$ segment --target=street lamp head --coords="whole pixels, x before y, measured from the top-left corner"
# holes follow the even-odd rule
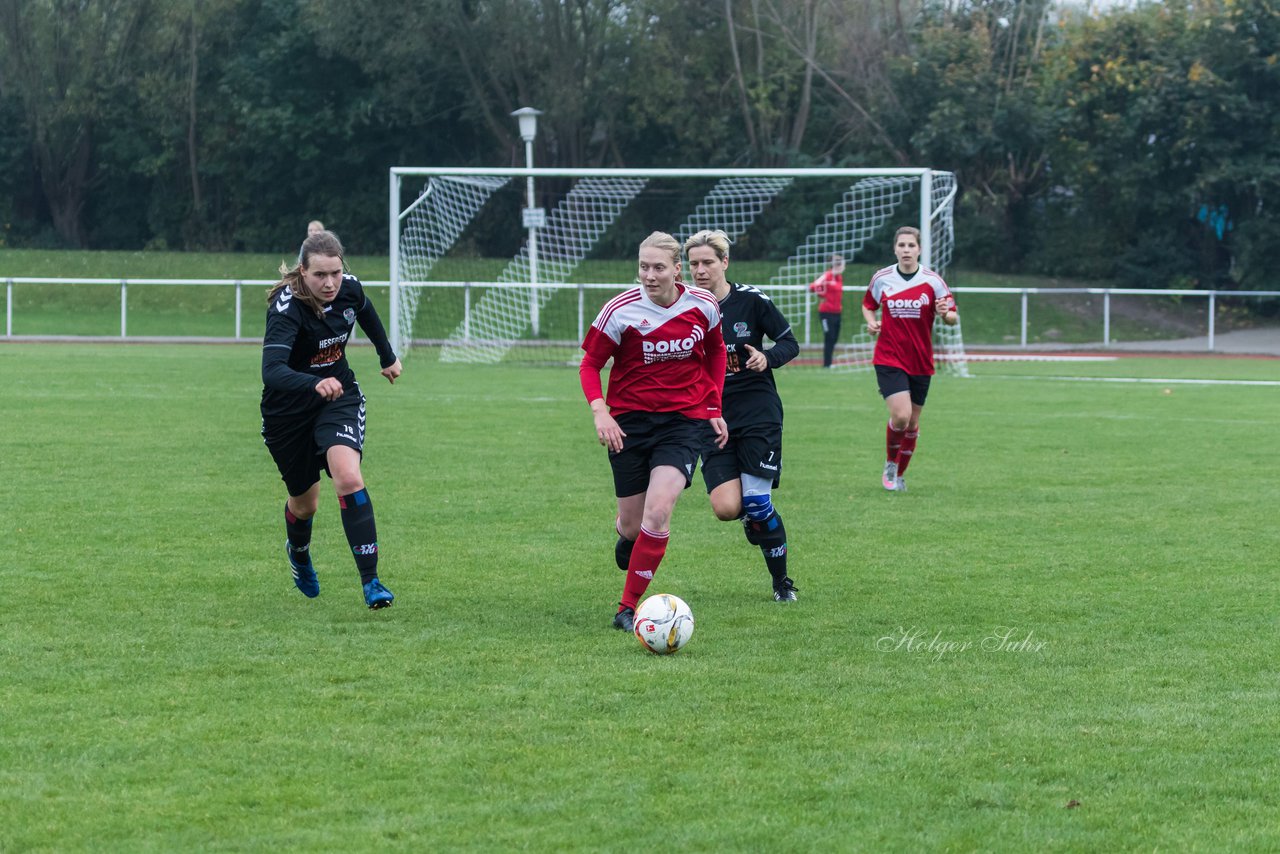
[[[520,136],[524,142],[532,142],[536,136],[537,128],[537,117],[542,114],[542,111],[528,107],[524,107],[513,112],[510,114],[518,119]]]

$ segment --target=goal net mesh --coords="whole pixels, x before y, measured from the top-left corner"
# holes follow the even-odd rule
[[[803,348],[797,364],[820,364],[822,334],[810,283],[825,271],[834,252],[845,257],[844,331],[832,368],[842,371],[869,370],[874,342],[861,322],[860,300],[872,273],[892,260],[892,233],[903,224],[924,228],[920,175],[825,176],[741,174],[715,178],[612,174],[538,177],[535,198],[546,213],[533,241],[522,219],[527,193],[525,178],[496,175],[430,175],[395,221],[399,270],[393,272],[397,343],[402,352],[454,362],[495,363],[505,361],[576,364],[587,327],[605,301],[636,282],[636,249],[650,231],[668,231],[681,240],[702,229],[723,229],[733,241],[728,279],[761,287],[784,312]],[[944,275],[954,246],[952,209],[956,186],[952,173],[930,173],[931,267]],[[935,327],[935,353],[940,371],[967,374],[960,327]]]

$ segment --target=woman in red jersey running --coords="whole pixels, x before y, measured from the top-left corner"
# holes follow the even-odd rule
[[[869,333],[877,337],[873,358],[879,389],[890,413],[886,433],[886,460],[882,477],[882,486],[889,491],[906,491],[904,475],[917,445],[920,415],[926,399],[934,369],[931,331],[936,318],[952,326],[959,322],[955,301],[944,280],[936,272],[920,266],[920,231],[912,227],[902,227],[895,232],[894,245],[897,264],[883,268],[873,275],[862,302],[862,310]]]
[[[617,501],[615,558],[627,575],[613,626],[628,631],[633,630],[635,609],[654,576],[666,550],[673,508],[681,492],[690,485],[698,458],[713,445],[724,448],[729,431],[722,415],[721,400],[726,364],[719,305],[713,294],[681,282],[680,244],[669,234],[655,231],[639,245],[639,284],[610,299],[593,322],[582,345],[581,385],[592,412],[597,438],[608,450]],[[601,371],[611,357],[614,363],[609,373],[607,398],[602,391]]]

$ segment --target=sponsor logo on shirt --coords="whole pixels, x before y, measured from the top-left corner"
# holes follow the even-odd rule
[[[920,318],[923,307],[929,305],[931,301],[928,292],[915,299],[897,298],[891,298],[884,300],[884,305],[894,318]]]
[[[642,342],[643,361],[646,365],[662,361],[681,360],[690,358],[693,354],[694,348],[704,337],[705,333],[701,327],[694,327],[690,336],[682,339],[646,340]]]
[[[355,311],[351,308],[346,308],[343,313],[344,320],[349,324],[353,324],[355,319]]]
[[[343,345],[349,335],[345,333],[339,336],[321,340],[318,345],[318,352],[313,356],[310,364],[310,368],[323,368],[334,364],[343,357]]]
[[[745,321],[740,321],[734,324],[733,329],[734,333],[739,337],[749,337],[750,333],[748,325]]]

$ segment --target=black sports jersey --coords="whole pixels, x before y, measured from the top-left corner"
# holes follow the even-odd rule
[[[720,302],[723,335],[727,353],[726,373],[722,404],[724,415],[732,436],[734,431],[745,426],[766,423],[782,424],[783,412],[772,371],[793,359],[799,353],[799,345],[788,322],[770,298],[754,286],[729,282],[729,292]],[[769,368],[758,373],[742,366],[749,357],[745,348],[748,344],[765,354]],[[765,334],[774,342],[774,346],[766,351],[762,345]]]
[[[324,317],[318,317],[313,309],[301,300],[295,300],[287,285],[268,308],[262,360],[262,377],[264,384],[261,406],[263,418],[299,415],[320,409],[326,402],[315,390],[316,384],[324,377],[338,378],[347,392],[355,390],[355,377],[345,357],[346,346],[357,322],[377,351],[382,369],[392,365],[396,358],[377,312],[365,295],[362,284],[356,277],[345,273],[335,299],[324,307]]]

